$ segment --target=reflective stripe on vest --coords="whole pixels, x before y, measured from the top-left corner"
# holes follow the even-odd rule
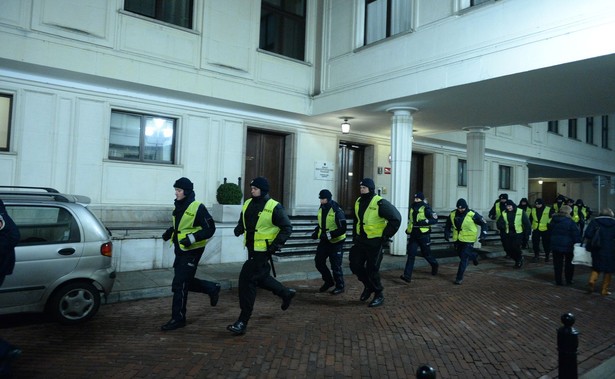
[[[201,203],[194,200],[187,208],[184,212],[181,218],[178,226],[177,237],[178,245],[182,251],[188,251],[204,247],[208,241],[206,240],[197,241],[189,246],[190,247],[185,247],[178,242],[184,239],[188,234],[192,234],[203,229],[199,226],[194,227],[194,223],[196,214]],[[175,225],[175,218],[173,215],[173,225]]]
[[[517,207],[514,221],[515,231],[518,235],[519,234],[523,233],[522,218],[523,210]],[[503,216],[505,221],[506,227],[506,233],[509,233],[509,225],[508,218],[507,216],[508,212],[503,212],[505,213]]]
[[[408,224],[406,232],[409,234],[412,232],[413,226],[413,217],[414,209],[410,206],[408,220]],[[422,221],[428,219],[425,215],[425,208],[426,208],[423,204],[419,209],[416,221]],[[430,227],[428,226],[426,227],[419,227],[419,229],[422,233],[426,233],[430,231]]]
[[[387,220],[379,216],[378,213],[379,208],[377,203],[383,198],[381,196],[375,195],[366,209],[362,220],[359,216],[359,198],[355,203],[355,214],[357,218],[356,229],[355,228],[357,235],[360,235],[361,224],[363,225],[363,229],[366,234],[368,239],[375,238],[380,238],[388,222]]]
[[[272,221],[273,212],[274,208],[280,203],[270,198],[265,205],[263,210],[259,213],[254,235],[254,251],[266,252],[268,247],[276,238],[280,230],[280,228],[274,225]],[[246,231],[245,216],[245,211],[253,199],[247,199],[243,205],[242,214],[244,229]],[[244,233],[244,246],[246,241],[246,237]]]
[[[579,207],[575,205],[573,208],[572,217],[573,221],[576,223],[578,223],[580,220],[579,211]]]
[[[326,223],[326,229],[324,233],[334,231],[338,229],[337,225],[335,221],[335,214],[336,214],[335,210],[331,207],[328,213],[325,221]],[[321,235],[323,232],[321,225],[322,225],[322,208],[319,208],[318,214],[317,216],[319,228],[318,238],[320,239]],[[331,243],[335,243],[343,240],[347,237],[345,233],[328,241]]]
[[[463,242],[472,243],[476,242],[478,235],[478,228],[473,219],[475,212],[469,210],[464,219],[462,223],[461,232],[456,229],[454,220],[456,211],[452,211],[450,215],[451,223],[452,223],[453,235],[452,234],[453,241],[459,241]]]
[[[546,206],[544,206],[544,210],[540,219],[541,220],[537,220],[537,215],[536,208],[532,208],[532,229],[534,230],[538,229],[540,231],[546,231],[548,228],[548,224],[550,223],[551,219],[549,216],[550,211],[550,207]]]

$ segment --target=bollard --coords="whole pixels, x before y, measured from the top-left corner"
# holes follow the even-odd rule
[[[428,365],[421,365],[423,366],[419,367],[416,373],[416,378],[419,379],[436,379],[436,370]]]
[[[558,370],[558,375],[559,379],[578,379],[577,361],[578,331],[573,326],[575,319],[573,313],[566,313],[561,316],[561,321],[565,325],[557,330],[557,343],[559,355]]]

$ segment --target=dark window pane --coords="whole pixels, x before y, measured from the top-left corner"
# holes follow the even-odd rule
[[[260,36],[258,48],[299,60],[304,60],[305,48],[305,10],[306,5],[304,0],[280,0],[278,1],[263,1],[261,7]]]
[[[125,0],[124,9],[128,11],[175,25],[192,29],[193,0]]]

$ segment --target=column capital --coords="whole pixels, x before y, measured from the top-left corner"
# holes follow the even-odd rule
[[[394,114],[395,115],[412,115],[412,114],[417,112],[418,108],[407,106],[401,106],[397,105],[399,106],[393,106],[386,109],[386,111]]]

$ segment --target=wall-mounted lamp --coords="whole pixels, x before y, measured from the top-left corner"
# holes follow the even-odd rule
[[[538,180],[538,184],[541,185],[543,184],[543,180]]]
[[[343,134],[348,134],[350,131],[350,123],[349,123],[347,118],[344,118],[344,120],[341,124],[341,130]]]

